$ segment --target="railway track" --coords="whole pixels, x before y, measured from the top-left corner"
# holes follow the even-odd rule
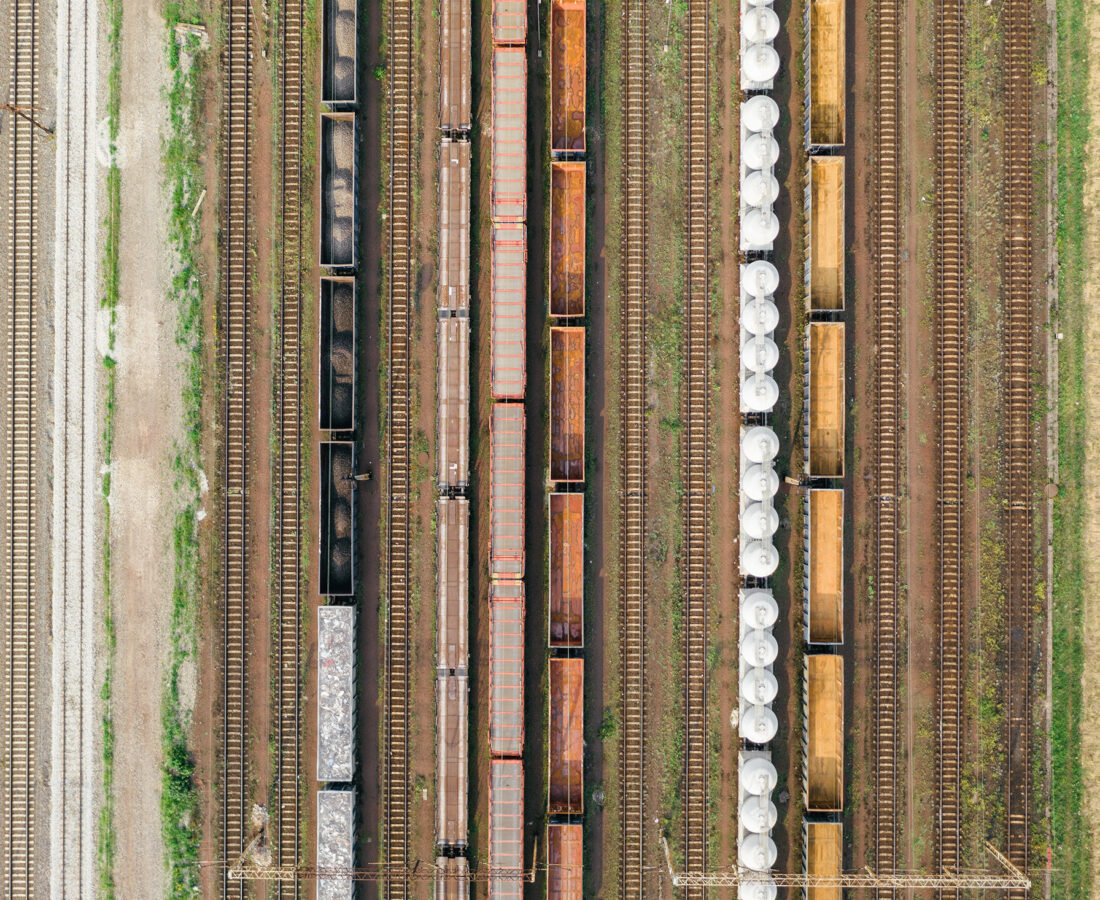
[[[939,0],[936,12],[935,81],[935,256],[936,264],[937,415],[940,450],[938,492],[939,599],[936,776],[936,870],[960,870],[961,679],[962,569],[965,429],[964,414],[967,327],[966,316],[964,224],[965,130],[963,94],[963,5],[961,0]],[[958,897],[958,890],[945,890],[939,895]]]
[[[646,421],[645,416],[646,327],[645,264],[646,221],[645,186],[646,86],[645,82],[647,27],[645,0],[626,0],[623,7],[624,24],[623,215],[624,292],[621,321],[622,436],[624,449],[622,476],[622,595],[621,600],[623,715],[621,742],[621,794],[620,897],[624,900],[640,900],[643,894],[645,806],[644,771],[645,698],[644,663]]]
[[[252,17],[250,0],[230,0],[225,6],[226,44],[223,61],[226,88],[223,130],[223,231],[222,288],[224,294],[221,326],[225,389],[224,414],[223,655],[222,791],[222,859],[237,859],[247,841],[249,808],[246,799],[248,784],[246,703],[247,543],[246,523],[248,362],[250,174]],[[225,869],[222,875],[222,897],[245,897],[244,882],[231,882]]]
[[[1002,13],[1004,68],[1004,177],[1003,348],[1004,457],[1007,470],[1006,594],[1007,606],[1007,690],[1006,694],[1008,769],[1006,793],[1008,859],[1025,870],[1030,858],[1029,816],[1031,779],[1030,722],[1032,651],[1031,614],[1034,598],[1032,457],[1031,360],[1033,349],[1032,274],[1032,79],[1031,68],[1032,10],[1025,0],[1006,0]],[[1025,897],[1025,892],[1014,892],[1010,897]]]
[[[278,604],[275,715],[278,751],[277,794],[279,865],[298,866],[299,822],[300,615],[301,611],[300,530],[301,441],[300,374],[301,284],[301,162],[303,101],[302,36],[303,14],[302,0],[288,0],[283,5],[281,73],[282,132],[281,136],[282,246],[278,404],[279,449],[277,458],[276,583]],[[301,887],[298,881],[278,883],[279,898],[298,898]]]
[[[686,222],[687,294],[684,305],[684,370],[681,459],[684,483],[684,662],[685,722],[684,745],[684,870],[689,873],[706,871],[708,834],[708,705],[707,676],[709,529],[710,480],[709,475],[709,400],[710,378],[709,347],[709,3],[705,0],[689,0],[685,25],[687,197]],[[705,888],[687,889],[686,897],[705,897]]]
[[[414,72],[413,67],[413,0],[389,0],[389,67],[390,101],[389,184],[388,315],[387,514],[385,697],[384,722],[383,808],[386,863],[403,872],[409,860],[408,779],[409,583],[408,538],[410,463],[410,334],[412,291],[412,144]],[[408,880],[394,876],[384,883],[387,900],[403,900],[408,894]]]
[[[898,649],[897,620],[898,594],[899,438],[900,263],[899,174],[899,0],[879,0],[876,11],[875,126],[876,193],[874,199],[874,247],[876,341],[874,442],[875,536],[874,583],[876,615],[874,653],[874,771],[875,817],[874,852],[876,872],[891,872],[897,868],[897,757],[896,752]],[[892,889],[878,889],[878,898],[894,897]]]
[[[29,900],[38,895],[35,878],[35,838],[36,666],[35,641],[38,587],[36,478],[40,461],[36,444],[37,370],[36,344],[38,339],[37,286],[38,163],[35,152],[35,128],[29,121],[8,113],[10,149],[8,195],[10,219],[8,272],[10,279],[7,307],[7,415],[5,588],[8,596],[4,621],[5,653],[3,670],[5,698],[3,793],[3,827],[5,843],[1,894],[13,900]],[[32,110],[38,105],[39,7],[32,1],[11,4],[11,103]]]

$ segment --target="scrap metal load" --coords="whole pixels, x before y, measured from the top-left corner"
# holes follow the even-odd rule
[[[551,327],[550,332],[550,480],[558,482],[580,482],[584,480],[585,455],[585,329],[581,327]]]
[[[804,69],[807,74],[808,88],[805,92],[806,148],[812,152],[842,147],[845,142],[845,93],[846,89],[845,38],[846,0],[810,0],[804,6],[806,40]]]
[[[321,277],[319,318],[320,337],[319,428],[326,431],[352,431],[355,426],[356,349],[357,345],[355,279],[348,277]]]
[[[551,824],[547,827],[547,859],[548,863],[547,886],[547,900],[583,900],[583,826],[579,824]]]
[[[568,152],[585,153],[586,23],[585,0],[552,0],[550,16],[551,70],[550,86],[551,98],[551,150],[556,153]]]
[[[553,161],[551,166],[550,217],[550,316],[559,318],[584,316],[585,311],[585,206],[586,176],[585,163],[581,161]]]
[[[356,264],[356,225],[357,221],[356,180],[357,121],[354,113],[322,113],[321,118],[321,215],[320,266],[327,268],[353,268]]]
[[[547,843],[550,868],[547,881],[547,900],[582,897],[584,785],[583,773],[584,669],[584,518],[586,366],[586,162],[586,0],[551,0],[549,33],[550,49],[550,113],[549,326],[549,468],[547,508],[549,515],[549,579],[548,614],[549,676],[547,764]]]
[[[321,102],[333,106],[355,105],[356,101],[357,53],[357,3],[353,0],[325,0],[323,6],[324,22],[323,29]]]
[[[346,606],[323,606],[318,608],[318,733],[317,778],[318,782],[352,782],[354,773],[354,748],[355,664],[356,652],[354,608]]]
[[[350,870],[354,865],[354,824],[355,790],[318,790],[317,795],[317,867],[321,870]],[[320,875],[317,880],[317,900],[351,900],[355,891],[351,875]]]
[[[351,596],[354,592],[355,570],[355,517],[354,444],[350,442],[321,442],[321,476],[320,547],[320,594],[328,596]]]
[[[549,680],[549,752],[548,811],[550,815],[579,815],[583,813],[583,720],[584,660],[579,658],[551,658]]]
[[[584,578],[583,568],[584,534],[584,495],[579,493],[556,493],[550,493],[549,504],[550,586],[548,612],[549,620],[548,624],[549,644],[551,648],[581,648],[584,644],[583,630]]]

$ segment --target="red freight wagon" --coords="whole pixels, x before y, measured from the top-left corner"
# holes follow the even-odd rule
[[[583,722],[584,660],[580,658],[551,658],[549,662],[549,741],[548,814],[553,815],[579,815],[583,813]]]
[[[494,222],[524,222],[526,213],[526,84],[527,78],[525,48],[496,47],[493,56],[492,133],[492,218]]]
[[[553,648],[583,647],[583,609],[584,495],[577,493],[550,493],[549,498],[549,550],[550,572],[549,621],[548,626],[549,646]]]
[[[489,731],[490,749],[492,757],[518,757],[522,755],[524,735],[524,625],[525,615],[523,601],[497,600],[490,605],[490,716]]]
[[[584,480],[585,451],[584,419],[585,415],[585,331],[582,326],[554,327],[550,329],[550,417],[549,440],[551,481],[578,482]]]

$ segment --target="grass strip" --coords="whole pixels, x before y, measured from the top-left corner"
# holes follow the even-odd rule
[[[1053,898],[1079,898],[1091,895],[1090,853],[1091,843],[1090,825],[1083,811],[1084,784],[1081,760],[1082,678],[1084,656],[1083,631],[1085,499],[1084,474],[1087,433],[1084,368],[1084,295],[1086,256],[1085,170],[1091,125],[1088,107],[1088,26],[1085,0],[1058,0],[1059,103],[1057,116],[1058,164],[1058,325],[1064,336],[1059,346],[1059,493],[1054,504],[1054,563],[1053,646],[1058,649],[1053,658],[1052,813],[1053,868],[1052,893]]]
[[[98,893],[103,900],[111,900],[115,897],[114,862],[117,849],[117,838],[114,827],[114,763],[115,737],[112,704],[112,685],[116,648],[116,634],[112,602],[110,474],[113,457],[114,420],[117,392],[115,362],[112,355],[115,345],[116,310],[119,298],[120,180],[116,154],[112,152],[106,180],[107,210],[105,245],[102,268],[104,291],[100,301],[101,308],[108,311],[108,352],[104,359],[105,402],[102,447],[104,470],[101,489],[104,498],[103,547],[103,591],[105,655],[103,684],[100,693],[102,705],[102,760],[103,798],[99,813],[96,836]],[[109,61],[107,109],[110,146],[113,152],[118,137],[121,96],[122,0],[107,0]]]
[[[170,630],[170,658],[162,696],[162,736],[164,759],[162,776],[161,821],[170,898],[191,898],[199,892],[198,863],[199,831],[198,790],[193,778],[195,766],[188,742],[192,714],[181,701],[180,686],[182,668],[194,660],[196,607],[200,589],[198,527],[202,428],[201,401],[204,383],[202,364],[202,282],[198,266],[200,227],[195,213],[204,181],[199,154],[201,80],[206,56],[199,38],[190,34],[180,42],[175,26],[201,20],[199,7],[192,2],[169,2],[166,6],[166,51],[171,80],[166,98],[170,125],[162,150],[169,205],[169,244],[177,259],[170,289],[177,306],[176,342],[184,352],[183,412],[184,436],[173,462],[177,509],[173,530],[174,573]]]

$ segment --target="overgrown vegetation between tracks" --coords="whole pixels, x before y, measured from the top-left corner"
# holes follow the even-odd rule
[[[1058,0],[1058,62],[1059,72],[1058,139],[1058,326],[1064,337],[1059,346],[1059,494],[1054,505],[1054,563],[1053,656],[1052,819],[1053,866],[1052,896],[1059,899],[1091,896],[1090,829],[1082,808],[1084,787],[1081,757],[1083,634],[1085,499],[1084,467],[1087,429],[1083,374],[1085,321],[1084,297],[1086,212],[1084,205],[1085,171],[1090,131],[1088,84],[1088,34],[1085,0]]]
[[[191,713],[181,701],[180,686],[184,666],[194,665],[196,601],[199,594],[198,526],[201,480],[201,401],[204,384],[202,360],[202,281],[198,265],[199,221],[195,214],[203,183],[199,138],[201,80],[206,57],[197,38],[190,35],[182,46],[177,41],[175,25],[200,21],[200,8],[191,0],[166,3],[166,50],[171,79],[168,95],[169,132],[163,146],[163,159],[169,204],[169,243],[177,258],[171,288],[177,307],[176,343],[185,351],[183,390],[184,438],[172,463],[178,505],[173,530],[174,581],[170,631],[171,653],[162,697],[162,737],[164,757],[161,804],[162,829],[171,898],[192,898],[198,890],[198,791],[193,779],[195,766],[188,743]]]
[[[115,739],[112,703],[113,675],[116,651],[116,636],[112,598],[111,535],[111,511],[110,498],[117,383],[114,361],[116,313],[120,286],[119,251],[121,202],[120,173],[113,150],[118,137],[121,100],[121,60],[122,0],[108,0],[107,9],[109,58],[107,102],[108,135],[112,151],[106,180],[107,208],[105,243],[102,275],[104,291],[99,304],[108,313],[107,336],[107,353],[104,358],[104,423],[102,437],[104,474],[101,486],[103,497],[103,535],[102,566],[104,622],[104,678],[100,693],[102,705],[102,769],[103,791],[96,836],[98,893],[101,900],[111,900],[115,897],[114,864],[117,847],[117,839],[114,826],[114,763]]]

